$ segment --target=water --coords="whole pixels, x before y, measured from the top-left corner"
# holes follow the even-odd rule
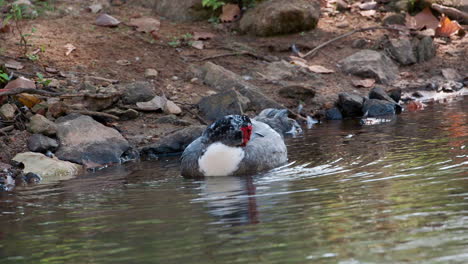
[[[12,193],[2,193],[0,199],[0,263],[339,263],[344,264],[367,263],[468,263],[468,124],[468,96],[462,100],[433,105],[422,111],[402,113],[394,122],[373,126],[359,126],[357,121],[321,124],[307,131],[305,136],[287,140],[291,163],[273,171],[249,177],[209,178],[203,181],[187,180],[179,176],[177,157],[159,161],[137,163],[112,168],[66,181],[19,188]]]

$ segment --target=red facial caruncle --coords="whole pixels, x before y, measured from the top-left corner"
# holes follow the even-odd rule
[[[251,137],[252,131],[252,125],[248,125],[248,126],[241,127],[242,135],[243,135],[242,139],[242,143],[241,146],[244,147],[246,146],[249,141]]]

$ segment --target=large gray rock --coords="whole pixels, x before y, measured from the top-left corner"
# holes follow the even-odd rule
[[[138,102],[144,102],[149,101],[155,97],[156,96],[155,89],[154,85],[148,82],[144,81],[138,81],[132,83],[126,84],[122,87],[123,93],[122,98],[122,102],[126,104],[135,104]]]
[[[60,146],[56,154],[60,159],[66,160],[81,164],[91,162],[101,164],[119,163],[122,154],[130,148],[129,144],[125,138],[115,129],[107,127],[87,116],[75,116],[65,117],[58,121],[57,130],[57,136],[60,142]]]
[[[379,86],[375,86],[369,93],[369,99],[374,99],[385,100],[392,103],[396,104],[397,102],[387,94],[383,88],[384,87]]]
[[[58,142],[54,139],[48,137],[41,134],[34,134],[28,139],[27,144],[27,146],[30,151],[37,152],[45,153],[48,151],[55,151],[58,147],[59,146]]]
[[[320,14],[320,6],[318,1],[302,0],[291,0],[287,1],[281,0],[272,0],[270,1],[264,1],[248,11],[243,17],[240,22],[240,28],[243,32],[260,36],[267,36],[292,33],[311,30],[316,27]]]
[[[299,85],[290,85],[292,86],[287,86],[279,89],[278,92],[280,96],[285,98],[294,99],[298,101],[302,101],[308,103],[314,98],[316,92],[313,89]]]
[[[339,109],[340,107],[341,112],[344,117],[359,117],[363,115],[362,108],[364,101],[364,97],[361,96],[356,94],[342,93],[339,94],[338,105]]]
[[[218,119],[226,115],[235,114],[244,114],[244,110],[247,108],[250,101],[249,99],[243,96],[236,91],[231,89],[231,90],[221,92],[204,98],[199,102],[198,106],[201,111],[206,119],[213,121]]]
[[[341,66],[343,71],[350,74],[366,78],[375,78],[379,82],[385,84],[390,83],[398,77],[398,68],[393,62],[393,61],[384,54],[373,50],[362,50],[340,61]]]
[[[145,7],[153,8],[158,15],[177,21],[195,21],[207,19],[212,15],[212,10],[207,8],[203,8],[201,0],[157,0],[159,1],[151,0],[131,0],[132,4],[139,4]]]
[[[431,37],[427,36],[418,41],[416,48],[417,62],[422,62],[427,61],[435,57],[436,53],[436,48]]]
[[[28,131],[34,134],[42,134],[50,136],[55,135],[57,131],[57,127],[55,123],[49,120],[45,117],[41,115],[37,114],[30,118],[30,123],[27,125]]]
[[[363,114],[367,114],[367,117],[375,117],[393,115],[395,114],[395,104],[391,102],[384,100],[373,99],[369,99],[364,102],[362,110]]]
[[[42,183],[46,183],[54,181],[69,179],[81,172],[82,168],[80,165],[73,163],[56,159],[50,158],[40,153],[30,152],[24,152],[16,155],[12,160],[23,163],[25,167],[23,171],[26,174],[30,172],[34,173],[42,177]]]
[[[414,53],[413,48],[411,41],[407,38],[402,38],[400,39],[390,39],[385,49],[388,55],[394,59],[399,63],[402,65],[408,65],[416,63],[417,61],[416,57]]]
[[[182,152],[190,143],[200,136],[206,128],[206,126],[190,126],[160,139],[157,143],[144,147],[140,149],[140,154],[142,158],[154,158],[163,155],[178,153]]]
[[[255,110],[260,111],[266,108],[284,108],[282,105],[260,92],[259,88],[247,82],[240,76],[233,72],[211,62],[207,62],[200,68],[194,70],[200,79],[204,81],[204,83],[219,91],[224,91],[234,89],[242,95],[248,98],[251,102],[251,107]]]

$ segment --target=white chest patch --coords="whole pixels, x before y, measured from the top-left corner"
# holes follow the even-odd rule
[[[200,171],[206,176],[226,176],[230,175],[238,169],[240,163],[245,155],[244,150],[240,147],[231,147],[226,145],[218,142],[212,144],[208,147],[203,155],[198,159],[198,163]]]

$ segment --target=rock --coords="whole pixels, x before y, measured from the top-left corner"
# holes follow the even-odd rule
[[[64,103],[59,101],[48,105],[48,110],[47,114],[48,118],[50,116],[54,118],[57,118],[66,115],[66,114],[68,110],[68,106]]]
[[[117,19],[107,14],[101,14],[96,18],[95,23],[96,25],[106,27],[114,27],[118,26],[121,22]]]
[[[406,21],[405,15],[403,14],[390,13],[384,17],[382,21],[382,25],[384,26],[397,25],[405,25]]]
[[[93,13],[98,13],[103,9],[103,5],[100,3],[95,3],[97,4],[93,4],[87,7],[87,11],[88,10]]]
[[[145,77],[150,79],[154,79],[154,78],[158,77],[158,71],[154,69],[148,68],[150,69],[146,69],[145,72]]]
[[[336,9],[341,12],[347,11],[351,9],[351,6],[344,0],[336,0]]]
[[[121,121],[132,120],[138,118],[139,114],[139,112],[133,109],[130,109],[122,110],[118,108],[111,108],[113,109],[106,110],[105,113],[111,114],[116,116],[120,118]]]
[[[373,99],[369,99],[364,102],[363,106],[362,111],[368,117],[376,117],[381,116],[394,115],[395,113],[395,104],[391,102],[384,100]]]
[[[422,62],[427,61],[435,57],[436,53],[436,48],[434,45],[433,40],[431,37],[427,36],[421,39],[417,44],[416,49],[417,60],[419,63]]]
[[[42,183],[61,180],[69,179],[77,175],[82,170],[82,166],[69,162],[56,159],[50,158],[41,153],[29,152],[24,152],[16,155],[13,159],[14,161],[23,163],[25,167],[23,171],[26,174],[31,172],[36,174],[42,177]]]
[[[20,77],[16,79],[9,82],[8,83],[3,89],[7,90],[11,89],[20,88],[30,88],[35,89],[36,87],[35,82],[23,77]]]
[[[462,78],[461,76],[456,69],[450,68],[445,68],[440,70],[445,79],[455,81],[461,80]]]
[[[311,101],[314,97],[316,92],[312,89],[297,85],[291,85],[293,86],[289,86],[281,88],[280,88],[278,92],[281,97],[287,98],[294,99],[298,101],[302,101],[307,103]]]
[[[194,70],[200,72],[198,77],[204,81],[204,83],[220,91],[224,91],[234,89],[242,95],[246,97],[251,101],[251,105],[254,110],[260,111],[266,108],[284,108],[282,105],[260,92],[259,88],[247,82],[240,76],[231,71],[228,70],[221,66],[215,64],[211,62],[207,62],[202,67]]]
[[[263,72],[264,78],[272,82],[282,81],[300,78],[300,77],[311,78],[318,78],[316,74],[312,73],[304,68],[293,64],[283,60],[275,62],[269,63]]]
[[[358,49],[362,49],[366,47],[367,43],[368,42],[364,39],[360,38],[355,40],[354,40],[351,46],[352,46],[352,48]]]
[[[397,88],[390,90],[388,93],[388,94],[394,101],[398,103],[400,101],[402,92],[401,88]]]
[[[345,21],[340,22],[336,23],[336,27],[339,28],[345,28],[349,27],[349,22]]]
[[[341,120],[343,119],[343,115],[342,115],[340,110],[336,107],[329,109],[326,110],[325,115],[326,119],[329,120]]]
[[[212,14],[212,10],[203,7],[201,0],[160,0],[156,1],[152,0],[133,0],[132,3],[136,2],[141,4],[146,7],[152,8],[158,15],[177,21],[196,21],[209,19]]]
[[[394,59],[402,65],[408,65],[416,63],[417,61],[415,54],[414,55],[412,44],[408,38],[402,38],[398,39],[390,39],[386,48],[385,49],[388,55]]]
[[[392,103],[396,104],[396,101],[391,98],[385,91],[381,86],[375,86],[369,93],[369,99],[374,99],[385,100]]]
[[[341,112],[344,117],[358,117],[362,116],[363,112],[362,113],[362,108],[364,101],[364,97],[361,96],[356,94],[342,93],[339,94],[338,105],[339,109],[340,107]]]
[[[139,109],[140,110],[147,111],[151,111],[164,110],[168,101],[166,97],[156,96],[154,98],[149,101],[145,102],[137,102],[136,104]]]
[[[270,1],[264,1],[247,11],[240,21],[240,30],[243,32],[259,36],[268,36],[293,33],[312,30],[316,27],[320,14],[320,6],[318,1],[298,0],[282,1],[284,0],[272,0]]]
[[[167,115],[157,119],[155,122],[155,123],[160,124],[170,124],[178,126],[187,126],[192,125],[190,122],[180,119],[174,115],[170,114],[172,115]]]
[[[398,68],[392,61],[392,60],[385,55],[379,52],[371,50],[361,50],[350,56],[340,61],[340,63],[344,72],[358,76],[366,78],[372,78],[376,79],[379,83],[387,84],[395,80],[398,76]]]
[[[46,135],[51,136],[55,135],[57,131],[57,127],[56,124],[49,120],[45,117],[41,115],[37,114],[30,118],[30,122],[28,125],[28,131],[34,134],[42,134]]]
[[[76,115],[68,115],[57,120],[57,136],[60,142],[60,146],[56,153],[57,157],[61,159],[70,161],[81,164],[85,162],[91,162],[103,165],[113,163],[119,163],[121,155],[131,147],[126,139],[116,130],[105,126],[99,123],[88,116]]]
[[[0,117],[4,119],[5,120],[12,120],[15,118],[16,114],[16,111],[19,109],[13,104],[5,104],[0,107]]]
[[[45,153],[48,151],[55,151],[58,147],[59,146],[57,141],[56,140],[41,134],[34,134],[28,139],[27,144],[27,146],[30,151],[34,152],[38,152]]]
[[[169,114],[173,114],[178,115],[182,113],[182,109],[178,106],[172,101],[171,100],[167,100],[166,104],[164,108],[164,112],[168,113]]]
[[[161,139],[155,144],[141,148],[140,152],[141,158],[154,158],[161,155],[165,155],[173,153],[179,153],[183,151],[188,145],[202,134],[206,127],[207,126],[191,126],[180,130]]]
[[[244,111],[248,106],[250,100],[240,94],[234,90],[228,90],[204,98],[199,102],[198,106],[204,117],[209,120],[213,121],[218,119],[226,115],[235,114],[244,114]]]
[[[123,90],[122,101],[125,104],[135,104],[138,102],[144,102],[148,101],[152,99],[156,96],[156,94],[154,90],[155,89],[154,85],[148,82],[144,81],[139,81],[131,83],[130,83],[123,86]]]

